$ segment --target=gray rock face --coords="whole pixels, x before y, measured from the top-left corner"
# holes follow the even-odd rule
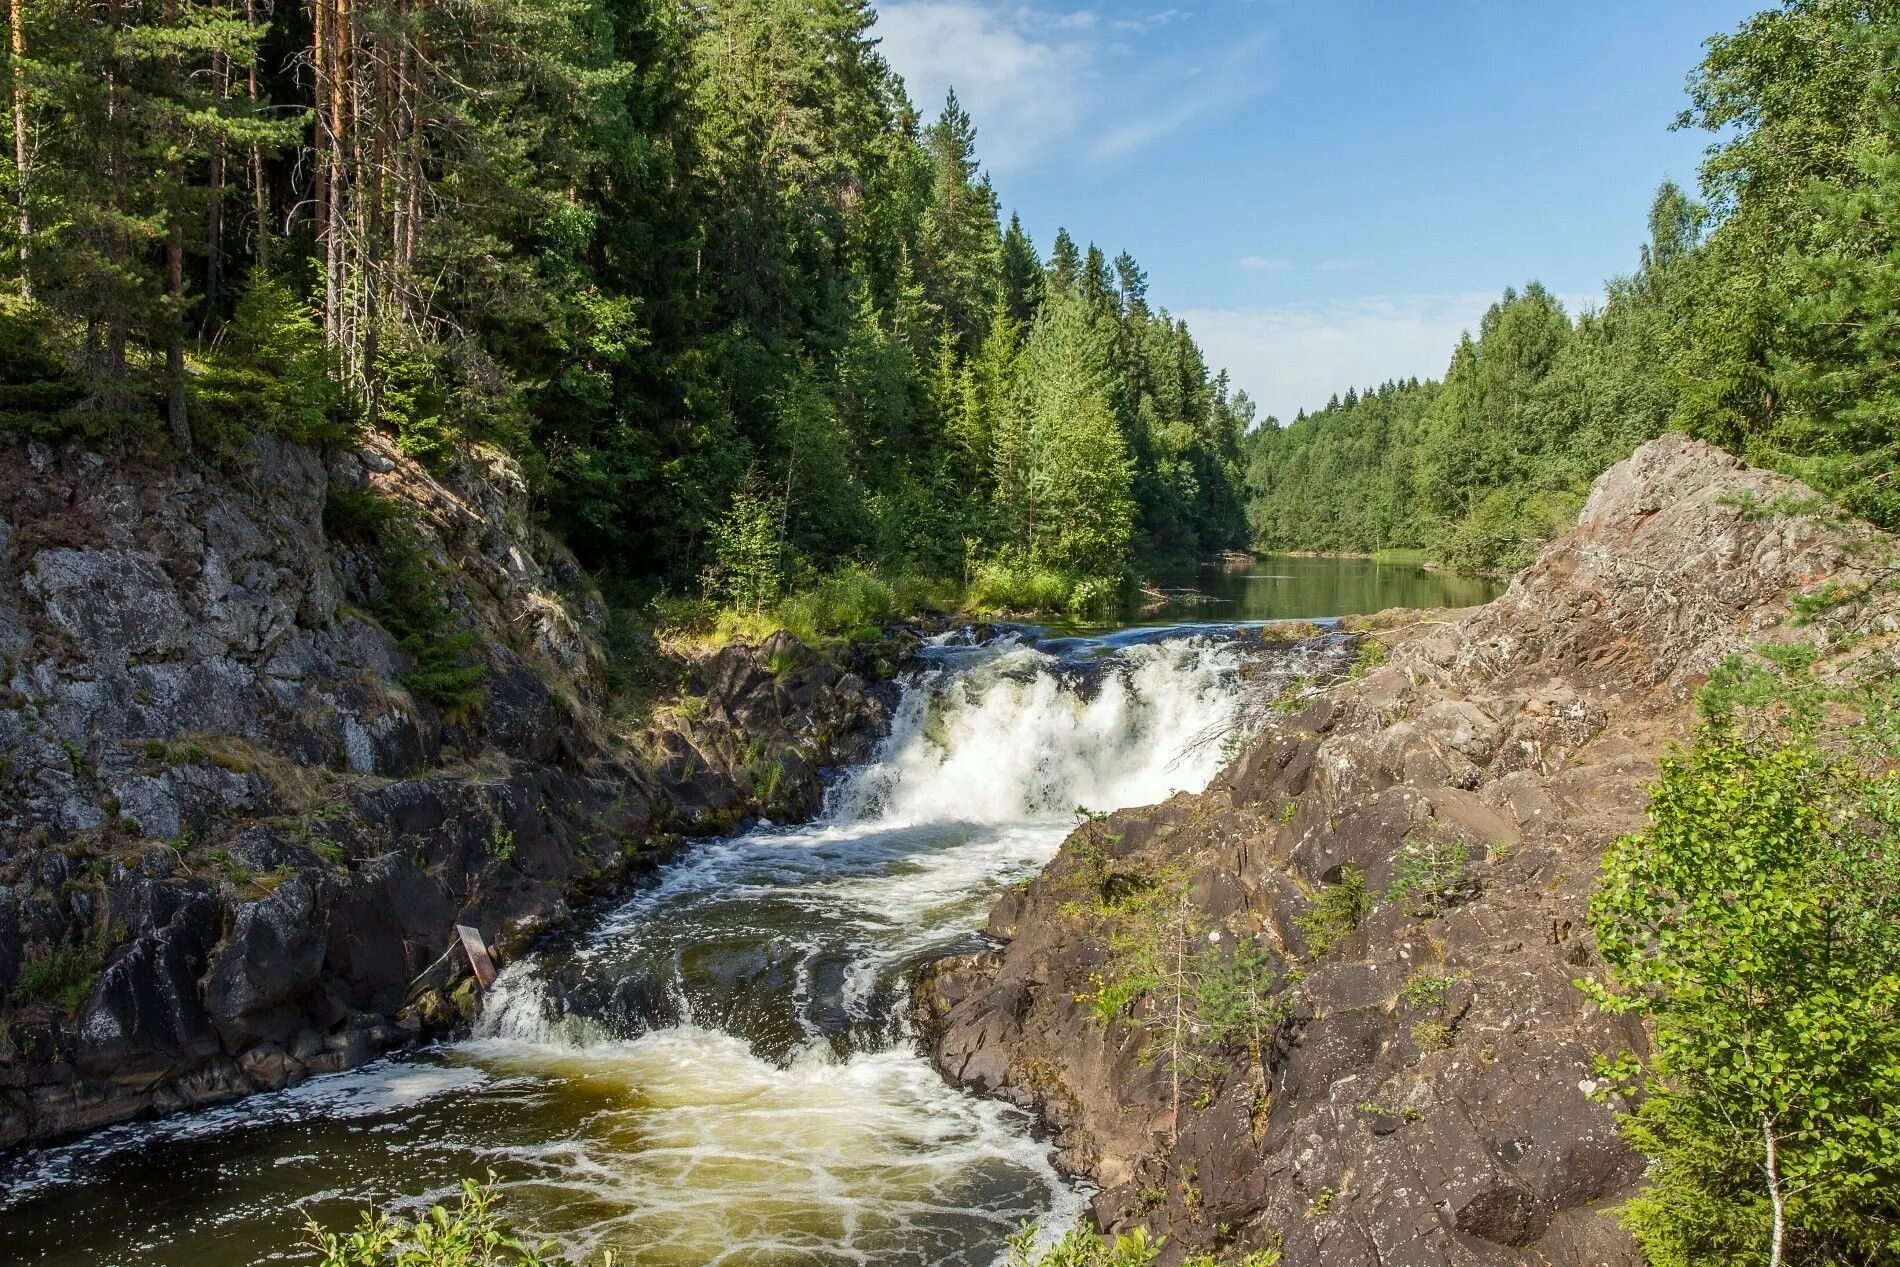
[[[604,738],[604,611],[578,564],[528,523],[525,485],[504,458],[487,453],[445,480],[431,477],[377,436],[330,459],[264,436],[229,467],[132,461],[87,450],[0,440],[0,1144],[89,1128],[140,1113],[180,1110],[343,1068],[465,1018],[474,1000],[452,926],[477,924],[505,956],[569,915],[579,901],[648,872],[685,833],[716,830],[752,813],[788,816],[817,805],[819,767],[859,753],[889,714],[859,675],[791,644],[728,648],[693,672],[707,712],[649,735],[637,755]],[[334,486],[366,485],[408,507],[424,551],[486,663],[486,708],[450,719],[400,685],[407,662],[392,637],[361,609],[380,583],[373,558],[324,536],[324,502]]]
[[[1641,1030],[1592,1009],[1571,983],[1596,961],[1585,910],[1604,845],[1641,822],[1659,754],[1690,729],[1692,689],[1728,654],[1778,632],[1799,589],[1826,577],[1852,585],[1868,529],[1810,513],[1749,513],[1750,504],[1806,505],[1808,490],[1673,436],[1651,442],[1600,479],[1579,523],[1490,606],[1467,613],[1390,613],[1372,624],[1390,659],[1268,731],[1205,791],[1081,828],[1037,882],[997,906],[989,925],[999,949],[938,964],[920,988],[917,1019],[948,1076],[1038,1111],[1054,1131],[1064,1164],[1102,1185],[1094,1209],[1109,1228],[1143,1223],[1168,1236],[1167,1261],[1200,1246],[1281,1244],[1290,1267],[1349,1264],[1637,1265],[1634,1247],[1601,1211],[1638,1183],[1642,1164],[1616,1134],[1613,1106],[1593,1097],[1596,1057],[1642,1047]],[[1082,1005],[1107,952],[1080,909],[1172,870],[1187,872],[1201,917],[1221,940],[1251,939],[1274,959],[1287,1018],[1265,1051],[1218,1050],[1176,1101],[1167,1068],[1135,1022],[1151,1002],[1106,1027]],[[1321,954],[1296,921],[1348,867],[1361,871],[1375,904],[1351,934]],[[1391,892],[1403,856],[1423,844],[1464,854],[1457,887],[1435,904]],[[1838,616],[1860,632],[1891,628],[1891,611],[1863,607]],[[1812,641],[1826,626],[1786,634]]]

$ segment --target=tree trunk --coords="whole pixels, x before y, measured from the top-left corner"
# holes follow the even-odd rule
[[[223,232],[223,217],[226,186],[224,140],[221,135],[213,137],[208,173],[210,186],[206,225],[206,269],[205,280],[206,320],[216,309],[220,299],[222,276]],[[230,95],[230,70],[228,58],[222,53],[215,53],[213,60],[213,76],[218,85],[218,98],[222,104]]]
[[[1772,1120],[1764,1113],[1762,1120],[1765,1149],[1764,1169],[1773,1211],[1773,1225],[1769,1267],[1782,1267],[1785,1230],[1785,1202],[1779,1175],[1777,1143]]]
[[[19,247],[22,293],[30,300],[32,291],[29,269],[31,224],[29,197],[30,161],[28,140],[27,101],[23,67],[26,52],[24,0],[10,0],[10,32],[12,116],[16,173],[17,225],[20,240]]]
[[[250,175],[256,224],[253,254],[255,264],[261,268],[268,264],[268,248],[271,230],[268,199],[265,183],[261,143],[254,141],[250,149]],[[253,114],[257,108],[259,95],[256,51],[254,45],[247,66],[247,97]],[[247,25],[256,26],[256,0],[245,0],[245,18]]]
[[[180,455],[190,454],[192,447],[192,438],[186,410],[184,350],[184,308],[183,285],[184,229],[182,217],[173,209],[166,250],[169,318],[167,340],[167,418],[172,440]]]

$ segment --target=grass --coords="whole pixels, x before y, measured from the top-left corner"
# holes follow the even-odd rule
[[[80,944],[63,944],[25,963],[20,970],[12,991],[13,1002],[18,1005],[44,1001],[59,1002],[68,1013],[75,1012],[96,983],[103,967],[107,948],[102,937]]]
[[[702,600],[665,599],[654,602],[655,625],[666,641],[685,641],[710,650],[734,641],[757,642],[783,630],[812,647],[838,642],[853,643],[875,639],[889,623],[918,612],[953,612],[961,607],[961,593],[955,582],[853,565],[816,579],[810,586],[778,600],[752,608],[724,607]]]
[[[738,640],[757,642],[783,630],[810,646],[875,640],[891,623],[919,613],[960,614],[972,616],[1030,615],[1087,616],[1110,607],[1120,591],[1119,579],[1091,578],[1008,559],[996,559],[975,566],[966,584],[950,579],[852,564],[823,576],[784,598],[752,608],[721,606],[703,600],[661,599],[653,604],[654,624],[666,639],[687,641],[707,650]]]
[[[1386,565],[1424,566],[1432,561],[1431,551],[1421,548],[1389,547],[1376,550],[1369,557],[1373,563]]]

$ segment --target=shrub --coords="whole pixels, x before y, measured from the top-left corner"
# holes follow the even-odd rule
[[[1339,882],[1324,888],[1311,907],[1294,918],[1294,922],[1303,934],[1314,957],[1321,957],[1333,946],[1351,934],[1371,908],[1371,900],[1365,886],[1363,873],[1356,868],[1347,867],[1342,870]]]
[[[1121,577],[1090,575],[1032,561],[1021,555],[1007,552],[972,567],[964,603],[971,611],[984,614],[1063,614],[1075,620],[1104,613],[1111,609],[1123,586]]]
[[[287,284],[261,271],[253,272],[217,345],[204,356],[199,372],[191,376],[193,437],[212,448],[234,449],[253,433],[267,430],[303,444],[341,443],[349,434],[342,402],[329,373],[329,356],[313,310]]]
[[[1402,847],[1385,899],[1398,903],[1417,916],[1434,916],[1476,895],[1479,885],[1471,864],[1469,846],[1460,841],[1444,841],[1427,834],[1407,841]]]
[[[315,1255],[319,1267],[528,1267],[560,1267],[568,1261],[556,1254],[552,1242],[532,1244],[522,1238],[498,1211],[492,1172],[486,1186],[464,1178],[459,1203],[453,1210],[437,1203],[424,1215],[412,1220],[380,1211],[364,1211],[356,1227],[345,1233],[333,1233],[307,1217],[302,1247]]]
[[[713,562],[706,571],[702,583],[709,597],[724,601],[740,611],[759,613],[784,593],[786,552],[782,526],[784,508],[779,498],[754,471],[734,494],[727,512],[710,527]]]
[[[28,961],[21,967],[12,990],[13,1003],[20,1005],[44,1001],[60,1003],[68,1013],[75,1012],[89,994],[103,967],[107,951],[106,939],[103,935],[83,943],[57,945],[44,954]]]
[[[1210,940],[1210,922],[1192,900],[1188,878],[1176,872],[1148,878],[1098,872],[1092,898],[1064,905],[1063,915],[1083,923],[1100,941],[1104,952],[1087,993],[1077,997],[1104,1026],[1122,1022],[1146,1032],[1153,1042],[1143,1059],[1164,1059],[1171,1075],[1173,1101],[1178,1112],[1184,1081],[1215,1078],[1228,1067],[1217,1058],[1222,1049],[1243,1045],[1262,1084],[1269,1050],[1287,1012],[1272,954],[1252,937],[1236,937],[1230,949]]]
[[[1443,1006],[1452,987],[1462,979],[1460,975],[1436,975],[1422,969],[1413,973],[1405,986],[1402,997],[1407,1006],[1418,1009],[1433,1009]]]
[[[411,694],[431,702],[452,718],[479,710],[486,702],[486,664],[472,655],[479,638],[473,629],[458,630],[442,582],[429,564],[422,542],[404,507],[367,489],[333,489],[325,505],[325,525],[334,538],[366,548],[374,558],[379,588],[368,600],[370,609],[412,663],[397,679]]]
[[[1647,1188],[1624,1207],[1624,1219],[1655,1267],[1783,1261],[1872,1263],[1900,1255],[1900,785],[1886,744],[1864,768],[1800,730],[1747,736],[1736,724],[1705,724],[1691,750],[1665,761],[1646,828],[1617,842],[1608,854],[1590,916],[1609,972],[1608,982],[1579,982],[1600,1006],[1648,1020],[1650,1055],[1610,1068],[1612,1079],[1642,1093],[1639,1106],[1621,1120],[1627,1138],[1652,1159]]]
[[[1129,1233],[1106,1238],[1092,1226],[1084,1224],[1071,1229],[1047,1248],[1037,1253],[1038,1228],[1026,1224],[1006,1240],[1005,1267],[1148,1267],[1158,1258],[1166,1238],[1152,1238],[1145,1227],[1137,1227]]]
[[[0,431],[10,431],[33,438],[50,439],[68,428],[73,421],[73,410],[84,398],[83,387],[53,344],[51,314],[39,305],[15,295],[0,296]]]

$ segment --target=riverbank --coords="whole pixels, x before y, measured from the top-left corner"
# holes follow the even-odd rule
[[[1598,1010],[1571,983],[1601,966],[1586,912],[1604,847],[1641,823],[1662,753],[1691,732],[1694,693],[1717,663],[1760,642],[1866,633],[1876,613],[1845,611],[1795,631],[1795,600],[1821,578],[1852,590],[1876,533],[1826,514],[1801,486],[1671,436],[1648,444],[1600,479],[1576,529],[1550,546],[1505,596],[1474,612],[1391,613],[1370,627],[1381,651],[1346,681],[1290,706],[1206,791],[1082,825],[1039,879],[991,912],[992,949],[939,963],[920,986],[919,1023],[947,1076],[1035,1112],[1053,1132],[1064,1166],[1100,1186],[1094,1212],[1103,1227],[1167,1235],[1166,1263],[1190,1251],[1274,1248],[1291,1267],[1363,1261],[1595,1266],[1641,1262],[1608,1210],[1638,1188],[1645,1162],[1620,1136],[1596,1061],[1646,1047],[1637,1022]],[[1236,964],[1247,967],[1247,1007],[1233,1008]],[[1215,1014],[1193,1011],[1210,990],[1226,1001]]]
[[[465,1021],[475,989],[454,928],[471,926],[504,958],[591,899],[652,870],[686,836],[714,833],[754,815],[797,816],[816,807],[822,766],[862,757],[889,719],[879,690],[915,637],[864,639],[821,655],[783,635],[675,664],[675,682],[635,721],[618,716],[610,689],[607,612],[566,550],[532,526],[520,477],[497,454],[433,475],[376,437],[331,456],[261,436],[233,463],[140,463],[83,445],[5,441],[0,456],[0,871],[0,1146],[208,1104],[352,1067]]]
[[[1022,630],[955,632],[926,640],[900,678],[891,731],[869,760],[838,772],[820,816],[802,824],[756,821],[677,853],[653,884],[591,906],[507,968],[470,1033],[372,1066],[227,1108],[123,1127],[0,1159],[0,1237],[24,1259],[59,1267],[118,1260],[131,1245],[151,1267],[257,1262],[294,1241],[304,1212],[337,1229],[354,1223],[366,1201],[386,1209],[434,1199],[461,1178],[495,1172],[505,1210],[581,1262],[693,1263],[796,1252],[810,1261],[912,1267],[990,1267],[1019,1222],[1068,1223],[1083,1206],[1020,1111],[952,1088],[926,1061],[907,1028],[911,980],[924,962],[975,946],[982,913],[1044,864],[1074,824],[1078,803],[1099,812],[1200,787],[1226,760],[1221,742],[1253,699],[1272,700],[1343,669],[1349,641],[1328,630],[1188,627],[1035,638]]]

